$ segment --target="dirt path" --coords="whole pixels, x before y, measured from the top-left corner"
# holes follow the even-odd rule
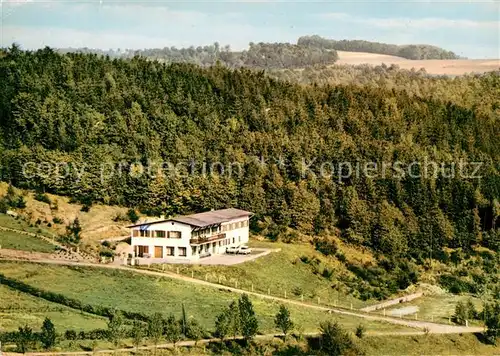
[[[370,312],[389,307],[389,306],[396,305],[401,303],[408,302],[421,297],[423,296],[423,292],[418,292],[416,293],[410,294],[405,296],[385,301],[381,303],[360,309],[360,311],[366,312]]]
[[[354,311],[317,305],[290,299],[283,298],[235,288],[222,285],[168,272],[163,272],[137,269],[120,265],[106,264],[101,264],[81,262],[50,260],[31,260],[30,262],[61,265],[85,266],[89,267],[115,269],[148,275],[164,277],[183,281],[196,284],[229,291],[242,294],[244,293],[264,299],[301,306],[302,307],[320,310],[330,313],[334,313],[359,317],[369,320],[380,321],[413,328],[422,329],[427,329],[429,333],[436,333],[440,334],[453,333],[469,333],[484,332],[484,327],[470,327],[441,324],[432,322],[414,320],[409,320],[393,317],[370,314],[359,311]],[[3,260],[13,260],[1,258]]]

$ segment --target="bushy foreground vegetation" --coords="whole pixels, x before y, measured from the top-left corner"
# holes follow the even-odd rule
[[[24,353],[31,350],[42,348],[46,350],[51,350],[60,342],[66,340],[106,340],[113,344],[115,349],[120,347],[125,339],[131,340],[136,349],[143,345],[145,341],[154,346],[154,354],[159,343],[166,342],[173,344],[174,349],[179,341],[188,339],[195,341],[195,346],[200,339],[215,337],[220,338],[220,344],[211,346],[221,351],[226,347],[226,338],[230,338],[234,341],[242,337],[244,349],[255,347],[254,340],[259,328],[259,323],[251,301],[245,293],[237,302],[233,301],[215,320],[215,329],[213,336],[201,326],[195,318],[188,318],[183,305],[181,318],[177,319],[172,315],[165,319],[160,313],[153,314],[147,321],[135,319],[127,320],[119,311],[115,311],[109,315],[107,329],[97,329],[86,332],[82,331],[78,332],[70,329],[61,334],[57,332],[56,328],[50,319],[46,317],[38,333],[34,331],[30,325],[21,326],[15,332],[5,332],[0,334],[0,342],[15,342],[18,351]],[[340,355],[356,350],[356,346],[351,337],[338,323],[329,321],[320,324],[321,334],[317,348],[321,354]],[[275,318],[275,326],[283,332],[285,342],[288,334],[293,331],[294,325],[289,310],[282,304]],[[357,331],[358,339],[363,335]],[[363,327],[359,326],[358,331]]]
[[[78,333],[73,330],[66,330],[63,334],[58,333],[54,325],[50,319],[46,318],[39,332],[34,332],[30,326],[19,327],[18,331],[0,334],[0,340],[4,342],[15,342],[18,351],[23,353],[27,351],[42,348],[46,350],[52,350],[60,341],[92,340],[91,349],[95,351],[98,340],[107,340],[116,349],[122,347],[126,339],[135,347],[137,355],[139,347],[145,343],[153,346],[154,355],[158,344],[167,342],[173,344],[174,351],[178,342],[185,339],[194,341],[194,347],[201,339],[214,338],[219,338],[220,342],[211,341],[208,347],[210,351],[220,354],[227,351],[234,353],[239,349],[238,353],[261,354],[260,345],[254,341],[259,328],[259,323],[251,302],[247,295],[242,295],[237,302],[233,301],[215,320],[215,331],[211,334],[205,330],[194,318],[187,318],[183,304],[181,318],[177,319],[172,315],[165,319],[160,313],[156,313],[145,322],[137,320],[127,320],[118,312],[113,312],[109,317],[107,328]],[[295,325],[286,306],[282,305],[275,317],[275,325],[282,332],[285,343],[280,349],[292,351],[294,355],[313,354],[334,356],[339,355],[365,355],[365,347],[357,341],[364,338],[364,327],[361,323],[356,329],[356,340],[336,322],[328,321],[319,324],[320,336],[309,338],[307,347],[300,347],[296,344],[290,344],[286,347],[287,335],[291,333],[295,340],[301,340],[305,337],[299,333],[293,333]],[[495,316],[489,318],[486,339],[490,344],[495,344],[498,333],[499,308],[497,304]]]

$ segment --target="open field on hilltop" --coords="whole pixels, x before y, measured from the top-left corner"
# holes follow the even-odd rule
[[[414,67],[416,71],[423,67],[428,74],[444,75],[460,75],[468,73],[481,73],[498,70],[500,69],[500,59],[471,59],[449,60],[411,60],[400,57],[387,55],[359,52],[354,52],[338,51],[339,59],[335,64],[354,65],[366,64],[374,66],[380,65],[384,63],[387,65],[396,64],[401,68],[410,70]]]
[[[41,326],[45,317],[50,318],[58,330],[72,329],[77,330],[88,330],[100,328],[106,328],[106,319],[88,314],[79,312],[67,307],[54,303],[23,293],[14,290],[6,286],[0,285],[0,330],[5,331],[12,331],[27,324],[35,330],[38,330]]]
[[[230,266],[191,265],[151,265],[150,268],[159,270],[163,269],[177,272],[189,276],[247,290],[253,290],[257,292],[283,297],[299,300],[303,297],[304,301],[311,301],[317,303],[319,296],[321,304],[335,305],[350,308],[351,302],[354,309],[377,302],[373,300],[363,301],[354,297],[344,285],[338,279],[340,274],[351,274],[342,263],[335,258],[325,256],[314,249],[312,245],[307,243],[298,244],[274,243],[251,239],[250,247],[263,247],[273,249],[281,248],[280,252],[274,252],[249,262]],[[370,254],[339,245],[347,259],[368,260],[372,258]],[[326,278],[325,269],[333,274]],[[308,257],[308,262],[304,262],[304,257]],[[334,287],[339,286],[338,290]]]
[[[130,272],[78,267],[50,266],[32,263],[2,261],[0,265],[0,273],[10,278],[14,278],[35,287],[61,294],[68,297],[80,300],[82,303],[120,308],[122,310],[151,314],[158,311],[167,317],[171,313],[178,317],[181,317],[181,304],[184,303],[188,316],[196,318],[207,330],[212,330],[216,315],[233,300],[238,298],[239,294],[171,279],[141,275]],[[353,331],[358,324],[363,323],[369,331],[415,330],[386,323],[367,321],[361,318],[341,315],[331,315],[322,311],[306,310],[298,306],[289,305],[290,312],[297,325],[301,325],[304,331],[314,332],[322,320],[336,319],[348,330]],[[274,325],[274,317],[279,307],[278,303],[251,297],[260,322],[260,332],[275,332]]]

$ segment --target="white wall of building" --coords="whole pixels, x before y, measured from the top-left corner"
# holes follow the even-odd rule
[[[183,247],[186,248],[186,257],[191,258],[191,247],[189,241],[191,238],[191,226],[177,222],[168,221],[170,222],[165,222],[132,228],[131,235],[131,244],[134,246],[148,246],[150,255],[154,258],[154,250],[155,246],[163,246],[163,258],[172,257],[167,255],[167,247],[174,247],[174,256],[179,257],[179,247]],[[181,231],[181,239],[175,238],[141,237],[134,237],[134,230],[141,230],[158,231],[163,231],[167,232],[176,231]]]
[[[131,244],[136,252],[136,257],[138,250],[137,246],[148,246],[148,253],[155,259],[155,247],[161,246],[163,253],[163,259],[175,257],[180,258],[195,259],[199,258],[200,246],[196,245],[191,246],[190,241],[192,237],[192,226],[183,223],[172,221],[167,221],[154,224],[138,226],[131,229]],[[221,231],[213,234],[219,234],[223,233],[227,235],[224,240],[205,243],[202,248],[203,254],[206,251],[212,254],[221,254],[225,252],[228,247],[244,245],[248,243],[249,239],[249,217],[244,217],[226,222],[221,224]],[[134,231],[142,231],[140,230],[157,231],[165,231],[165,238],[161,237],[140,237],[134,236]],[[168,232],[179,231],[181,234],[181,238],[168,238]],[[167,255],[167,247],[174,247],[174,256]],[[186,248],[186,256],[179,256],[179,248]],[[197,248],[193,256],[193,247]],[[205,248],[208,243],[208,250]]]
[[[244,244],[248,244],[249,238],[249,218],[241,218],[239,219],[231,220],[230,222],[222,224],[222,228],[224,233],[226,233],[226,238],[230,238],[230,244],[233,246],[238,246]],[[245,223],[244,226],[230,230],[224,232],[224,227],[233,224],[238,224],[240,223]]]

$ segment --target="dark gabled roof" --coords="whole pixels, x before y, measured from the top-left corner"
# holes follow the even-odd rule
[[[142,223],[130,226],[129,228],[145,225],[149,225],[161,223],[169,221],[173,221],[178,222],[198,228],[216,225],[235,219],[249,216],[254,215],[250,212],[233,208],[228,209],[216,210],[200,213],[175,217],[163,220],[159,220],[151,222]]]

